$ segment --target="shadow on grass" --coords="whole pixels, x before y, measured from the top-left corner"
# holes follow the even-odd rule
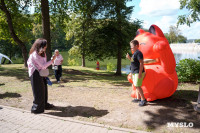
[[[28,72],[27,69],[13,68],[4,68],[0,71],[0,75],[2,76],[9,77],[15,77],[20,80],[23,81],[25,80],[26,81],[30,80],[28,76]]]
[[[107,81],[111,84],[115,85],[116,86],[126,86],[131,87],[131,84],[128,82],[127,77],[126,75],[119,76],[115,76],[114,73],[108,72],[95,73],[95,72],[87,70],[82,70],[80,71],[72,69],[63,69],[63,76],[62,80],[65,82],[81,82],[87,80],[92,80]]]
[[[107,110],[96,110],[96,109],[92,107],[78,106],[72,107],[74,106],[70,106],[64,107],[56,106],[51,110],[55,110],[55,112],[50,112],[45,114],[48,114],[53,115],[61,117],[73,117],[77,116],[88,117],[101,117],[109,113]]]
[[[0,83],[0,86],[4,86],[6,84],[4,83]]]
[[[81,82],[87,80],[100,80],[107,81],[111,84],[118,86],[131,86],[127,79],[126,75],[119,76],[115,76],[114,73],[110,72],[96,72],[88,70],[83,70],[67,69],[63,68],[63,74],[62,78],[64,82]],[[29,81],[28,73],[27,69],[12,67],[14,68],[0,68],[0,75],[3,76],[11,77],[15,77],[20,80],[23,81]],[[53,75],[53,70],[50,69],[50,77],[55,78]]]
[[[163,108],[158,109],[155,113],[155,111],[145,111],[146,115],[147,113],[150,117],[148,121],[144,121],[144,122],[146,125],[148,127],[153,130],[158,128],[162,126],[168,126],[168,123],[174,122],[177,123],[186,122],[186,126],[187,125],[192,122],[194,126],[193,127],[193,128],[200,129],[200,117],[198,113],[194,111],[191,101],[196,101],[198,96],[198,91],[190,90],[177,90],[174,94],[174,95],[168,98],[158,100],[151,102],[150,102],[147,104],[153,107],[154,106],[161,106],[165,108]]]
[[[0,99],[9,98],[16,98],[21,97],[21,95],[17,93],[13,93],[7,92],[3,94],[0,94]]]

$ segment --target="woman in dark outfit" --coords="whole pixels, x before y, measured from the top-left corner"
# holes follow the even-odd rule
[[[49,109],[54,107],[53,104],[50,104],[46,101],[48,101],[48,97],[47,82],[45,77],[41,77],[39,74],[39,71],[43,69],[45,69],[52,64],[56,57],[56,56],[51,60],[47,62],[46,54],[47,42],[45,39],[40,38],[35,41],[30,50],[29,55],[30,55],[28,61],[27,60],[29,76],[31,81],[32,89],[34,98],[33,103],[32,110],[31,108],[31,113],[43,113],[44,111],[44,109]]]

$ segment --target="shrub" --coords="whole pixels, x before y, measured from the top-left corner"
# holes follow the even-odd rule
[[[179,81],[182,82],[198,82],[196,81],[200,80],[200,62],[199,60],[191,59],[182,59],[184,60],[180,60],[180,61],[177,65],[176,69]]]
[[[78,62],[77,63],[75,59],[72,59],[68,58],[68,65],[71,66],[78,66],[79,65]]]
[[[113,71],[115,70],[115,65],[109,62],[107,65],[107,71],[110,71],[108,72]]]

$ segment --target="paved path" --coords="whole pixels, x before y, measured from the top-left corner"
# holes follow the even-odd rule
[[[0,133],[51,133],[55,133],[53,132],[60,133],[144,133],[146,132],[136,130],[132,130],[128,129],[120,128],[104,125],[85,122],[69,119],[71,118],[60,118],[60,117],[43,114],[39,114],[35,115],[36,114],[31,114],[30,111],[14,108],[6,106],[0,105]]]

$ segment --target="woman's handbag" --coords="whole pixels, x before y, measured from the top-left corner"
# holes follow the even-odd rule
[[[49,74],[49,69],[43,69],[39,71],[40,76],[43,77],[47,77]]]
[[[32,63],[35,68],[35,69],[39,71],[39,74],[41,77],[48,77],[49,73],[49,69],[41,69],[40,72],[33,63]]]

